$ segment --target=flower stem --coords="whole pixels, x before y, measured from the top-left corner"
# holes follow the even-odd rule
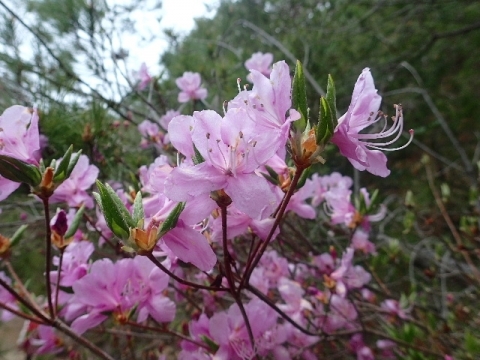
[[[296,189],[296,187],[305,169],[304,167],[297,167],[297,170],[291,183],[288,191],[284,197],[282,201],[281,205],[278,211],[275,216],[275,221],[267,237],[264,241],[259,244],[252,257],[247,264],[246,269],[242,278],[239,288],[243,288],[248,284],[251,274],[253,270],[257,265],[271,240],[285,213],[288,204]]]
[[[228,291],[229,289],[222,287],[214,287],[195,283],[185,280],[179,277],[169,270],[154,257],[153,254],[150,253],[146,255],[148,259],[150,259],[154,264],[168,275],[178,282],[184,285],[186,285],[197,289],[201,289],[213,291]]]
[[[51,256],[52,258],[51,249],[51,238],[50,217],[49,202],[48,197],[43,197],[42,201],[44,209],[45,225],[46,234],[45,237],[46,242],[45,243],[46,248],[45,263],[45,272],[47,297],[49,313],[50,317],[54,320],[55,314],[52,298],[52,294],[50,274],[51,270]]]
[[[54,312],[55,310],[54,316],[56,316],[56,313],[58,306],[59,289],[60,283],[61,273],[63,262],[64,249],[63,247],[60,251],[60,255],[58,268],[57,273],[57,278],[55,290],[55,305]]]

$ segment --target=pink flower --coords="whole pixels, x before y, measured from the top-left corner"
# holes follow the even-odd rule
[[[376,254],[376,249],[375,244],[374,244],[368,240],[369,234],[360,228],[355,231],[355,232],[352,237],[351,245],[355,250],[359,250],[366,254]]]
[[[268,77],[272,71],[271,66],[273,59],[273,55],[270,53],[255,52],[244,64],[247,70],[255,70]],[[248,81],[251,81],[250,77]]]
[[[371,275],[367,272],[360,266],[353,266],[352,261],[353,261],[354,249],[352,248],[347,248],[341,259],[341,265],[329,276],[336,281],[336,293],[342,297],[345,297],[349,289],[358,289],[362,287],[371,280]]]
[[[201,77],[199,73],[188,72],[184,72],[183,76],[176,79],[176,83],[178,87],[181,91],[178,95],[178,102],[183,103],[193,100],[202,100],[206,98],[208,94],[207,89],[201,87]]]
[[[285,158],[285,144],[289,134],[290,122],[300,119],[300,114],[295,110],[291,108],[292,104],[291,99],[291,80],[289,66],[283,61],[273,64],[273,69],[269,78],[258,71],[252,70],[250,75],[253,83],[253,87],[251,91],[241,91],[228,105],[228,112],[235,111],[235,109],[242,108],[246,110],[248,115],[256,125],[259,131],[268,132],[270,139],[270,146],[279,149],[279,155],[282,159]]]
[[[138,72],[136,72],[135,76],[139,82],[137,86],[137,90],[141,91],[145,89],[150,82],[152,81],[152,77],[149,75],[147,67],[145,63],[142,63],[140,68]]]
[[[336,294],[333,294],[330,299],[330,311],[326,317],[326,321],[323,323],[323,330],[328,333],[330,333],[341,328],[352,328],[355,324],[354,320],[356,320],[358,315],[354,305],[353,305],[349,299],[340,296]]]
[[[315,265],[318,269],[321,274],[325,274],[329,275],[334,269],[334,260],[330,254],[328,253],[322,253],[321,255],[315,256],[312,260],[313,265]]]
[[[310,178],[312,179],[307,179],[305,186],[309,186],[313,187],[312,206],[316,207],[325,200],[325,194],[331,191],[335,191],[339,189],[344,189],[348,190],[353,184],[353,180],[347,176],[342,176],[339,172],[334,172],[329,175],[320,176],[316,173]]]
[[[169,299],[163,295],[164,290],[168,287],[169,277],[145,257],[137,257],[133,259],[123,259],[114,264],[108,259],[104,259],[94,262],[89,273],[73,284],[74,294],[66,308],[65,319],[70,320],[75,319],[71,325],[73,330],[80,334],[98,325],[107,319],[110,312],[119,319],[128,317],[135,311],[137,315],[137,322],[144,322],[149,315],[158,322],[167,322],[172,321],[175,315],[175,304]]]
[[[366,170],[375,175],[383,177],[389,176],[390,172],[386,166],[387,158],[380,150],[394,151],[403,148],[409,144],[413,137],[413,130],[410,130],[411,136],[410,141],[403,146],[395,149],[386,148],[395,142],[401,136],[403,128],[403,120],[402,109],[400,105],[395,105],[396,110],[396,114],[393,125],[387,129],[387,117],[379,112],[381,97],[375,88],[372,76],[369,69],[365,68],[355,84],[351,102],[347,112],[338,120],[338,124],[335,130],[331,141],[338,146],[342,155],[348,158],[352,165],[357,169],[361,171]],[[380,121],[385,121],[383,128],[379,133],[374,134],[360,133],[364,129]],[[375,142],[371,140],[393,138],[393,139],[383,142]]]
[[[256,342],[256,348],[252,349],[247,330],[243,317],[237,304],[232,305],[227,312],[217,313],[210,319],[209,330],[211,337],[219,346],[214,358],[223,359],[232,359],[253,358],[255,354],[262,351],[262,340],[268,331],[272,329],[277,321],[276,313],[267,305],[258,299],[254,299],[244,306],[248,318],[250,323],[252,332]]]
[[[37,333],[38,337],[30,339],[31,346],[38,346],[38,350],[37,348],[33,353],[37,355],[48,354],[55,354],[60,352],[64,349],[62,345],[63,341],[55,335],[55,331],[52,327],[44,325],[39,325],[37,329]]]
[[[394,352],[393,350],[397,348],[397,344],[394,342],[390,340],[377,340],[376,344],[377,348],[381,350],[381,356],[385,359],[392,360],[397,359],[397,357]],[[447,359],[445,356],[445,360],[453,360],[453,358],[451,358]]]
[[[177,257],[184,262],[191,263],[203,271],[210,271],[215,265],[217,261],[217,258],[204,235],[187,225],[180,219],[177,223],[176,227],[171,230],[160,239],[172,252]]]
[[[172,119],[175,117],[180,115],[180,112],[175,110],[168,110],[164,115],[160,117],[159,122],[163,129],[166,130],[168,129],[168,126]]]
[[[348,227],[352,225],[354,221],[356,210],[352,203],[350,201],[352,191],[344,188],[335,188],[325,193],[326,204],[325,208],[327,213],[331,218],[332,224],[340,224],[342,223]]]
[[[155,136],[157,136],[160,130],[158,125],[148,120],[145,120],[138,125],[138,130],[142,137],[147,138],[151,138]]]
[[[223,189],[230,197],[238,210],[255,219],[264,219],[272,213],[278,202],[266,179],[256,174],[255,170],[273,156],[276,149],[271,147],[269,142],[257,132],[254,124],[245,117],[245,110],[237,109],[238,111],[230,112],[223,118],[213,111],[195,112],[193,117],[177,117],[170,123],[169,128],[172,144],[187,157],[192,156],[193,152],[193,143],[206,162],[192,166],[185,163],[175,168],[165,181],[165,195],[175,201],[186,201],[203,194],[208,194],[212,191]],[[172,129],[178,130],[177,135],[173,135]],[[185,134],[181,138],[178,134]]]
[[[168,136],[164,132],[160,130],[159,125],[155,123],[148,120],[145,120],[138,125],[138,130],[143,138],[141,142],[141,147],[144,148],[148,146],[150,142],[151,143],[160,150],[164,148],[169,142]]]
[[[17,301],[13,295],[9,292],[2,286],[0,286],[0,303],[4,304],[8,306],[13,309],[18,310]],[[14,318],[14,314],[6,310],[0,309],[0,321],[8,321]],[[12,287],[12,282],[3,271],[0,271],[0,279]]]
[[[285,278],[281,278],[278,283],[278,290],[282,298],[286,304],[278,304],[277,306],[288,315],[297,322],[304,323],[303,312],[306,310],[312,311],[313,309],[311,303],[306,300],[304,294],[305,292],[299,283]]]
[[[409,317],[408,312],[412,309],[402,307],[399,301],[392,299],[388,299],[381,303],[381,308],[392,315],[395,315],[402,319],[408,319]]]
[[[79,242],[73,242],[67,246],[63,255],[62,267],[60,285],[66,287],[70,287],[78,280],[87,274],[88,268],[88,261],[94,250],[93,244],[88,241],[81,241]],[[51,278],[53,283],[56,283],[58,276],[58,270],[50,273]],[[56,256],[53,259],[53,264],[58,267],[60,263],[60,258]]]
[[[275,219],[268,218],[260,220],[256,220],[237,210],[232,206],[228,208],[227,219],[227,238],[232,239],[245,233],[249,229],[263,240],[267,238]],[[222,242],[222,230],[221,217],[214,219],[211,227],[212,231],[211,240],[217,242]],[[278,229],[271,238],[275,239],[279,232]]]
[[[71,207],[80,207],[83,203],[88,208],[93,208],[94,204],[92,197],[87,191],[94,183],[98,176],[99,170],[96,166],[89,164],[89,158],[85,155],[81,155],[69,178],[64,181],[54,192],[50,199],[52,203],[57,202],[66,202]]]
[[[25,162],[37,165],[40,158],[40,144],[38,126],[38,115],[36,109],[30,109],[19,105],[15,105],[6,109],[0,117],[0,155],[4,155],[21,160]],[[0,201],[5,199],[20,186],[20,183],[12,181],[0,176]]]

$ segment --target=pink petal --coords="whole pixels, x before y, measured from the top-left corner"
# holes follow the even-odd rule
[[[242,212],[255,219],[262,219],[271,215],[278,204],[278,200],[266,179],[255,174],[254,172],[250,174],[240,174],[236,177],[229,177],[227,186],[225,187],[225,191],[231,198],[236,208]]]
[[[165,195],[170,199],[176,201],[186,201],[193,197],[223,188],[226,183],[226,176],[208,163],[205,162],[198,165],[192,166],[184,166],[176,167],[167,178],[165,181]]]
[[[177,227],[169,231],[163,238],[164,242],[177,257],[184,262],[191,263],[203,271],[210,271],[215,265],[217,261],[217,257],[211,248],[206,239],[203,235],[189,227],[184,225],[180,219],[177,225]]]

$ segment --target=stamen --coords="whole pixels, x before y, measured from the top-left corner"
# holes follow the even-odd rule
[[[383,117],[385,121],[385,124],[383,128],[380,132],[372,134],[356,134],[356,138],[360,140],[370,140],[387,138],[393,136],[395,137],[388,141],[384,142],[380,142],[362,141],[366,146],[372,149],[387,151],[395,151],[403,149],[407,146],[412,142],[414,133],[413,129],[409,130],[410,138],[408,142],[404,145],[400,147],[394,148],[388,148],[386,147],[394,143],[399,139],[402,134],[403,130],[403,116],[402,109],[401,105],[395,105],[396,111],[396,115],[392,117],[394,124],[387,130],[387,116],[380,112],[379,113],[379,117],[376,118],[373,123],[380,121]]]
[[[218,140],[220,139],[216,140],[216,143],[218,150],[220,153],[223,159],[224,163],[224,168],[228,169],[228,164],[221,148],[220,147],[219,142],[220,144],[220,140]],[[220,166],[218,167],[223,167],[221,166]]]
[[[241,90],[241,84],[240,86],[241,82],[241,79],[239,78],[237,78],[237,85],[238,91],[239,93],[243,90]]]
[[[402,146],[395,148],[389,148],[377,147],[369,145],[368,146],[373,149],[381,150],[386,151],[395,151],[403,149],[407,147],[413,140],[414,134],[414,130],[412,129],[409,130],[410,137],[407,143]]]

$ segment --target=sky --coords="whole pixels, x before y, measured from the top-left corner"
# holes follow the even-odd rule
[[[162,6],[160,11],[156,12],[142,11],[138,11],[131,14],[133,20],[146,25],[137,27],[139,34],[131,37],[125,37],[121,39],[122,45],[128,48],[130,54],[128,63],[131,67],[140,66],[141,62],[145,62],[150,71],[155,74],[159,72],[159,67],[158,60],[163,51],[166,50],[168,44],[165,36],[163,30],[169,28],[182,35],[185,35],[194,28],[194,18],[201,17],[213,18],[219,0],[162,0]],[[154,39],[150,42],[138,42],[138,35],[142,36],[148,39]],[[109,0],[109,3],[120,3],[129,2],[128,0]],[[208,13],[206,4],[210,6],[214,9]],[[158,22],[159,14],[162,21]]]
[[[135,25],[136,31],[132,34],[122,34],[121,38],[115,35],[115,31],[110,32],[112,42],[106,46],[106,52],[102,55],[104,59],[104,66],[111,74],[107,75],[111,83],[116,81],[129,90],[129,85],[126,78],[134,81],[134,72],[139,69],[143,61],[147,66],[150,74],[155,76],[161,73],[159,61],[161,54],[167,49],[168,43],[163,29],[173,29],[176,34],[187,35],[193,28],[195,24],[194,19],[200,17],[212,18],[221,0],[161,0],[162,5],[160,9],[154,10],[154,6],[160,0],[146,0],[147,5],[143,8],[127,13],[123,18],[120,16],[110,15],[117,27],[122,28],[122,20],[131,20]],[[110,87],[105,87],[104,81],[98,79],[92,74],[92,70],[85,66],[87,60],[78,56],[75,69],[79,76],[100,92],[108,88],[113,91],[112,96],[117,97],[119,92]],[[32,35],[25,29],[18,25],[18,29],[24,40],[20,47],[22,55],[28,60],[33,60],[33,49],[31,43]],[[8,7],[15,10],[28,23],[32,20],[24,8],[18,6],[17,0],[4,0]],[[122,49],[127,50],[129,55],[125,58],[125,62],[115,66],[110,52],[117,53]],[[116,5],[124,6],[135,3],[139,0],[106,0],[110,9]],[[113,69],[117,69],[118,76],[113,75]],[[105,28],[111,27],[106,20]],[[212,10],[208,11],[207,6]]]

